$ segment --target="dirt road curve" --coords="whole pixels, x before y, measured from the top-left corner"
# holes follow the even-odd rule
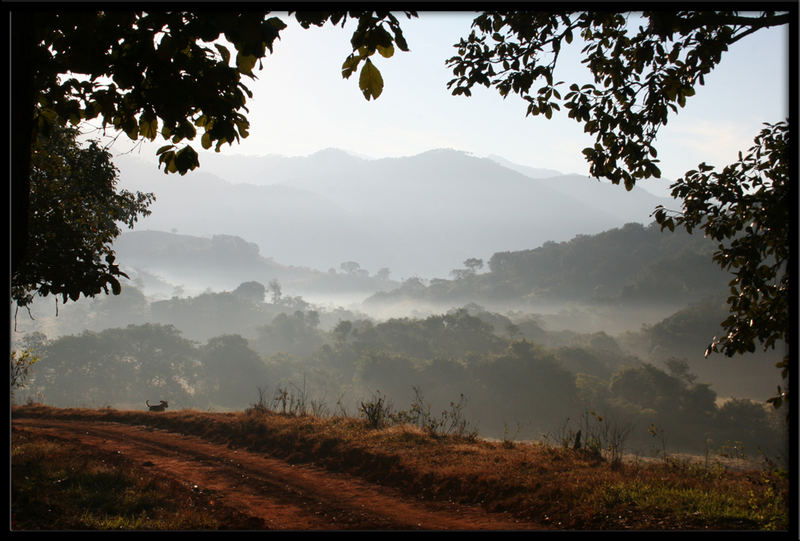
[[[218,503],[264,521],[268,529],[297,530],[359,529],[364,530],[510,530],[539,529],[538,525],[522,522],[501,514],[484,512],[480,508],[410,499],[392,488],[384,487],[347,475],[334,473],[307,465],[293,465],[278,459],[205,441],[196,437],[182,435],[148,427],[111,423],[22,418],[13,420],[14,428],[69,440],[107,452],[119,452],[153,474],[172,478],[211,495]]]

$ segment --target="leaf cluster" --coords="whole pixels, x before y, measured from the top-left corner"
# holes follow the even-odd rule
[[[254,17],[244,12],[178,12],[110,10],[89,12],[75,11],[41,13],[37,20],[37,101],[34,128],[45,131],[56,122],[79,122],[100,117],[104,129],[108,126],[124,132],[134,141],[141,137],[153,141],[159,134],[171,143],[158,149],[159,160],[167,172],[184,173],[198,165],[196,151],[190,146],[175,150],[179,142],[196,138],[198,128],[205,129],[200,141],[205,148],[234,142],[248,135],[249,123],[241,111],[251,93],[242,81],[242,75],[254,78],[252,70],[257,60],[264,56],[286,24],[276,18]],[[232,65],[229,49],[215,41],[222,37],[235,46],[236,56]]]
[[[25,349],[21,351],[12,351],[10,357],[10,385],[12,398],[15,389],[24,387],[28,378],[32,375],[33,369],[33,365],[39,361],[40,357],[36,356],[31,349]]]
[[[448,84],[453,94],[469,96],[474,85],[496,88],[502,98],[515,93],[528,103],[526,115],[543,115],[548,119],[563,106],[569,117],[582,124],[585,132],[595,136],[595,144],[583,150],[592,176],[623,184],[630,191],[638,180],[660,176],[655,141],[660,125],[665,125],[670,114],[677,112],[695,92],[695,88],[718,63],[731,44],[758,29],[788,23],[788,15],[769,12],[740,14],[736,12],[674,11],[644,11],[641,16],[642,25],[632,29],[632,15],[595,10],[587,12],[494,11],[482,13],[474,20],[471,34],[457,43],[458,54],[446,61],[455,76]],[[559,54],[564,46],[572,44],[574,39],[582,42],[582,60],[594,81],[581,86],[574,82],[563,95],[558,89],[567,83],[555,80]]]
[[[133,226],[139,217],[150,215],[148,208],[154,198],[153,194],[115,190],[118,172],[111,162],[111,155],[92,141],[85,149],[76,142],[76,128],[54,126],[47,135],[40,133],[32,149],[28,257],[12,274],[11,298],[21,307],[29,306],[36,292],[41,296],[60,295],[64,302],[77,300],[80,295],[93,296],[102,292],[118,294],[121,288],[119,278],[128,276],[116,265],[112,242],[121,232],[120,225]]]
[[[397,18],[391,12],[377,12],[373,15],[369,14],[361,15],[356,29],[352,36],[351,41],[353,52],[346,59],[342,65],[342,76],[346,79],[358,70],[359,64],[363,63],[359,77],[359,87],[367,100],[376,99],[381,95],[384,85],[382,75],[370,58],[377,52],[384,58],[389,58],[394,55],[395,45],[402,51],[409,50]],[[408,18],[416,16],[416,12],[404,12]]]
[[[246,101],[253,96],[243,80],[257,78],[253,70],[272,49],[287,23],[265,11],[206,11],[112,10],[39,12],[34,28],[35,98],[34,132],[47,132],[55,125],[99,118],[103,127],[123,131],[131,140],[155,140],[159,135],[168,143],[158,148],[159,163],[166,173],[185,173],[199,166],[198,153],[190,144],[178,145],[199,136],[201,147],[219,152],[223,144],[232,144],[249,135]],[[354,51],[345,63],[344,76],[348,77],[363,59],[359,85],[367,99],[379,97],[383,87],[381,75],[369,58],[376,51],[386,58],[392,56],[395,44],[402,50],[408,50],[397,18],[389,12],[296,12],[295,17],[302,26],[345,23],[348,16],[359,20],[351,41]]]
[[[698,229],[718,243],[713,259],[719,266],[733,273],[728,301],[732,313],[722,324],[727,334],[713,339],[706,352],[720,351],[730,356],[740,353],[755,351],[757,343],[762,343],[765,350],[787,339],[789,327],[789,262],[790,186],[789,125],[787,121],[767,125],[754,140],[754,144],[744,156],[740,152],[738,161],[717,172],[713,166],[703,163],[672,184],[672,196],[683,200],[683,211],[675,215],[662,207],[657,208],[654,215],[661,228],[673,229],[682,226],[689,232]],[[788,354],[779,365],[786,378],[788,367]],[[785,394],[779,389],[772,403],[779,405]]]

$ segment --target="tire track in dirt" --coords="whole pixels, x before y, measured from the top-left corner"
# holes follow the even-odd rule
[[[64,439],[109,452],[118,452],[155,474],[171,478],[209,494],[220,504],[264,521],[269,529],[292,530],[328,530],[345,529],[368,530],[519,530],[540,529],[539,525],[523,522],[501,513],[488,513],[477,507],[410,499],[393,488],[369,483],[362,479],[308,465],[294,465],[269,456],[206,441],[200,438],[148,427],[106,422],[21,418],[12,420],[13,427]]]

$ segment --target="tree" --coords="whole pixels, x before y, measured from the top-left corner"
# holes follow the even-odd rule
[[[319,312],[315,310],[310,310],[305,313],[304,319],[307,326],[313,329],[315,329],[319,326],[320,322]]]
[[[281,299],[282,291],[280,283],[277,279],[272,279],[268,284],[268,289],[271,294],[271,300],[272,304],[276,304],[280,303]]]
[[[713,351],[722,351],[728,356],[755,351],[757,341],[766,350],[787,339],[790,318],[788,298],[789,286],[789,231],[791,200],[789,180],[790,168],[788,122],[766,126],[755,140],[755,144],[744,158],[740,152],[738,162],[727,166],[719,173],[704,163],[672,184],[672,196],[683,200],[683,212],[670,211],[659,205],[655,213],[656,219],[663,229],[682,225],[688,232],[699,228],[708,237],[720,243],[712,258],[723,268],[732,271],[734,277],[729,283],[731,295],[727,298],[731,315],[721,323],[727,334],[714,338],[706,350],[706,357]],[[777,395],[768,400],[778,407],[787,394],[779,386]],[[779,364],[784,378],[788,376],[789,360],[788,351]]]
[[[545,432],[575,413],[578,405],[578,394],[574,375],[559,365],[553,355],[525,340],[519,340],[508,345],[504,351],[483,356],[470,367],[470,377],[478,382],[485,391],[477,399],[491,405],[492,414],[498,422],[506,422],[520,415],[530,416],[533,429]]]
[[[509,337],[512,341],[519,337],[523,335],[519,326],[513,323],[508,323],[505,328],[505,330]]]
[[[476,273],[483,268],[484,263],[482,259],[476,258],[469,258],[464,261],[464,266],[471,271],[472,275]]]
[[[632,21],[634,15],[604,11],[574,12],[485,12],[474,19],[472,33],[458,42],[458,54],[447,61],[455,76],[448,84],[453,94],[469,96],[474,85],[494,87],[503,98],[515,93],[527,102],[527,115],[550,117],[564,105],[569,117],[584,125],[584,131],[595,136],[595,145],[583,150],[591,175],[632,189],[638,180],[660,176],[655,142],[659,130],[713,70],[730,45],[761,29],[788,24],[796,18],[796,5],[786,4],[781,11],[746,12],[728,11],[643,11],[639,20]],[[788,329],[788,270],[789,206],[788,121],[767,125],[746,157],[716,173],[705,162],[672,185],[672,195],[683,200],[683,211],[676,216],[660,207],[653,214],[662,229],[682,225],[689,232],[698,227],[720,243],[713,260],[735,275],[728,300],[731,316],[722,323],[728,335],[714,339],[707,351],[723,351],[728,355],[754,350],[759,340],[766,349],[786,337]],[[593,76],[594,84],[570,84],[563,98],[554,75],[562,46],[570,45],[576,36],[583,39],[582,60]],[[780,388],[770,401],[778,407],[786,395]],[[780,365],[786,377],[789,356]]]
[[[260,282],[254,281],[248,281],[240,284],[233,292],[236,295],[242,298],[247,299],[259,304],[263,302],[266,294],[266,288]]]
[[[463,263],[466,268],[462,269],[453,269],[450,273],[456,280],[465,279],[475,275],[483,266],[483,260],[478,258],[468,258]]]
[[[348,336],[353,328],[352,322],[348,320],[343,320],[338,322],[332,333],[337,343],[342,344],[346,342]]]
[[[27,381],[32,372],[33,365],[41,359],[34,355],[32,349],[25,349],[20,352],[12,351],[10,358],[10,380],[11,396],[13,397],[15,389],[24,388]]]
[[[43,352],[37,370],[38,374],[30,391],[44,394],[50,404],[72,405],[78,401],[98,405],[128,405],[132,403],[142,404],[146,396],[161,396],[169,401],[186,404],[203,382],[194,344],[181,336],[179,331],[172,326],[145,324],[104,330],[100,332],[85,331],[81,334],[65,335],[51,341]]]
[[[688,362],[684,359],[680,359],[675,357],[671,357],[664,362],[668,370],[670,376],[681,380],[690,385],[696,380],[697,376],[690,372],[690,368]]]
[[[468,278],[471,274],[468,269],[454,269],[450,271],[450,275],[456,280],[460,280]]]
[[[76,128],[55,126],[46,134],[40,133],[33,148],[31,159],[28,249],[28,257],[17,266],[12,275],[11,299],[20,307],[28,307],[37,292],[41,297],[51,294],[62,296],[63,301],[76,300],[82,294],[93,297],[103,291],[119,293],[121,286],[118,278],[128,276],[116,265],[112,242],[120,233],[120,223],[132,228],[139,217],[150,215],[148,207],[154,198],[152,194],[116,190],[118,172],[111,162],[111,155],[93,142],[83,149],[76,140]]]
[[[209,397],[213,403],[232,408],[240,408],[246,405],[246,396],[250,393],[255,392],[259,386],[263,386],[268,380],[270,375],[267,367],[255,351],[250,348],[246,340],[238,334],[218,336],[208,340],[207,344],[199,348],[200,359],[205,369],[204,377],[209,387]]]
[[[595,10],[587,12],[485,12],[474,20],[472,34],[457,44],[458,54],[447,61],[455,76],[448,84],[454,95],[470,95],[473,85],[495,87],[503,98],[514,92],[528,102],[527,115],[544,115],[549,118],[564,105],[570,117],[583,124],[586,132],[596,136],[595,146],[583,149],[593,177],[606,178],[616,184],[622,182],[629,191],[639,179],[660,176],[654,143],[659,129],[695,92],[695,85],[704,83],[704,77],[720,62],[722,55],[730,45],[762,28],[788,24],[792,19],[791,13],[764,12],[760,13],[685,11],[644,11],[640,21],[647,24],[633,31],[629,30],[631,14]],[[554,74],[562,46],[571,44],[577,33],[585,43],[582,61],[592,73],[595,83],[579,86],[573,83],[563,98],[558,89],[564,82],[554,82]]]
[[[305,356],[310,355],[324,343],[322,332],[316,328],[319,323],[319,317],[317,312],[311,311],[307,313],[297,310],[294,314],[280,313],[275,316],[269,325],[262,326],[257,328],[255,337],[250,343],[254,350],[261,354],[287,353],[292,355]]]
[[[340,263],[340,268],[346,273],[350,275],[355,275],[360,269],[360,264],[354,261],[348,261]]]
[[[650,364],[640,364],[642,365],[624,367],[614,374],[609,384],[612,394],[621,398],[641,408],[651,408],[659,412],[673,413],[686,386],[685,382],[679,378],[668,374]]]
[[[31,159],[32,144],[58,127],[98,118],[104,130],[107,126],[125,133],[131,140],[163,138],[166,143],[157,153],[166,173],[185,173],[199,165],[197,152],[188,144],[178,147],[182,142],[194,140],[201,128],[200,145],[207,149],[233,143],[248,135],[246,98],[253,97],[242,78],[255,78],[254,67],[261,62],[287,24],[267,12],[199,10],[194,12],[147,10],[50,11],[19,5],[11,13],[12,78],[14,85],[11,192],[12,202],[12,274],[25,264],[44,265],[31,245],[28,229],[36,227],[29,216]],[[384,57],[393,56],[395,44],[400,50],[408,50],[397,18],[387,11],[296,12],[294,17],[303,28],[359,20],[351,40],[352,52],[342,66],[343,77],[349,77],[361,67],[359,86],[367,99],[379,97],[383,86],[379,71],[370,58],[377,52]],[[94,283],[81,283],[87,269],[79,264],[63,273],[67,292],[95,293]]]

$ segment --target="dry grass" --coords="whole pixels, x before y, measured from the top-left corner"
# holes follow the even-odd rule
[[[150,475],[118,453],[105,453],[87,449],[72,443],[14,431],[12,439],[11,500],[11,529],[15,531],[36,530],[206,530],[263,528],[262,522],[232,509],[221,507],[205,494],[188,490],[186,486],[171,480]]]
[[[12,416],[40,416],[144,424],[269,453],[295,463],[312,463],[330,470],[355,474],[424,498],[480,504],[489,510],[502,511],[558,529],[788,529],[788,481],[784,473],[763,470],[731,471],[721,465],[705,466],[682,461],[611,464],[597,457],[569,449],[537,443],[496,442],[452,436],[433,435],[409,424],[371,430],[363,419],[337,417],[290,416],[266,411],[211,413],[187,410],[157,414],[115,410],[59,409],[33,405],[13,409]]]

